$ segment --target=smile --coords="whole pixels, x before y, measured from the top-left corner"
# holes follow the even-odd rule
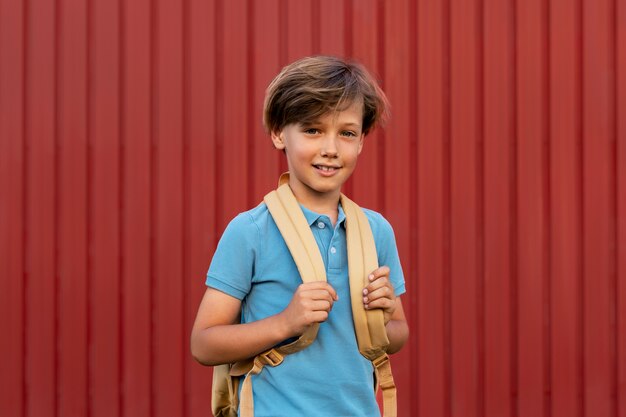
[[[316,168],[324,172],[334,172],[340,168],[338,167],[331,166],[317,165],[312,165]]]

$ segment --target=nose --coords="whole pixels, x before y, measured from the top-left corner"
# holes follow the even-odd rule
[[[322,145],[321,152],[321,156],[333,158],[337,157],[338,153],[337,143],[337,139],[336,135],[329,135],[324,138]]]

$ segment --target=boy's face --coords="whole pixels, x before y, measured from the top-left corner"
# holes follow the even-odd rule
[[[290,186],[298,199],[302,204],[319,202],[328,198],[338,198],[343,184],[350,177],[356,166],[358,156],[362,149],[364,136],[362,132],[363,106],[361,102],[356,102],[341,112],[325,114],[313,123],[304,125],[297,123],[293,123],[286,126],[280,131],[272,133],[272,141],[277,149],[283,149],[286,155],[290,174]]]

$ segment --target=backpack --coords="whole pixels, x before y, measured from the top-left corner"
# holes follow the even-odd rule
[[[346,231],[351,302],[355,332],[360,353],[372,362],[375,371],[376,389],[381,388],[383,396],[384,417],[397,417],[396,389],[391,370],[389,358],[386,352],[389,342],[385,328],[382,309],[365,310],[362,301],[362,289],[368,284],[367,275],[378,267],[376,250],[373,235],[367,218],[359,206],[342,194],[340,201],[346,217]],[[231,364],[225,364],[214,367],[212,391],[212,410],[215,417],[237,417],[237,409],[239,405],[241,417],[254,417],[254,409],[251,376],[259,374],[265,366],[279,366],[285,356],[299,351],[310,345],[315,340],[320,324],[314,324],[294,342],[271,349],[247,360]],[[325,267],[315,239],[294,195],[287,183],[289,177],[287,172],[280,177],[278,188],[265,196],[264,201],[291,253],[303,282],[326,281]],[[241,375],[244,376],[241,389],[241,399],[238,394]]]

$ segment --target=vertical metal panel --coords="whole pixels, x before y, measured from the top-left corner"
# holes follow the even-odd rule
[[[389,126],[368,136],[356,173],[344,190],[362,205],[382,212],[394,226],[409,290],[403,299],[412,332],[406,348],[393,358],[401,416],[547,416],[626,417],[626,186],[626,7],[619,1],[363,0],[216,0],[210,1],[0,0],[0,312],[4,343],[0,344],[0,414],[11,416],[208,416],[211,371],[194,363],[189,354],[188,335],[204,286],[204,274],[222,230],[236,213],[256,205],[286,165],[260,125],[265,86],[284,64],[305,55],[320,53],[355,57],[379,77],[393,107]]]
[[[616,143],[614,148],[616,199],[616,233],[617,237],[616,248],[615,270],[616,286],[614,296],[616,304],[615,314],[616,350],[615,383],[616,413],[617,417],[626,417],[626,352],[626,310],[626,8],[623,3],[616,0],[614,13],[615,19],[615,56],[616,98],[615,102],[616,108],[615,127]]]
[[[614,383],[613,371],[616,362],[615,335],[611,323],[614,319],[615,301],[612,295],[614,291],[615,227],[614,201],[615,197],[613,158],[615,103],[614,99],[615,75],[613,62],[614,55],[613,1],[606,0],[591,3],[583,1],[582,78],[582,116],[583,130],[582,149],[583,201],[582,205],[583,263],[583,282],[582,286],[584,311],[582,319],[584,363],[584,414],[602,417],[615,416],[616,405],[613,399]]]
[[[286,9],[286,20],[284,23],[287,29],[287,47],[286,64],[306,55],[311,55],[318,52],[314,50],[314,30],[315,26],[321,24],[318,22],[314,22],[312,18],[314,9],[314,3],[318,3],[318,1],[312,0],[303,0],[296,2],[287,0],[282,3]]]
[[[482,197],[482,178],[480,174],[482,110],[481,53],[481,14],[480,1],[451,0],[450,5],[450,26],[454,28],[450,35],[450,226],[450,288],[451,332],[450,349],[451,360],[450,405],[451,415],[462,417],[479,417],[484,415],[482,407],[483,391],[480,341],[482,337],[480,320],[482,307],[480,302],[481,274],[479,209]]]
[[[121,130],[121,199],[121,275],[122,321],[121,344],[122,356],[121,360],[122,416],[152,417],[154,408],[152,395],[153,391],[154,361],[152,320],[154,299],[154,271],[152,265],[154,254],[152,231],[153,217],[153,162],[150,139],[153,135],[152,94],[153,79],[151,70],[152,48],[152,9],[150,0],[123,1],[121,12],[121,60],[122,102],[120,110]]]
[[[516,2],[517,30],[516,44],[517,80],[517,201],[518,205],[517,228],[517,296],[518,355],[515,359],[518,370],[518,408],[520,417],[548,416],[550,411],[549,392],[550,387],[549,276],[550,243],[548,225],[550,220],[549,203],[548,163],[549,153],[547,70],[548,66],[547,25],[547,3],[540,0]]]
[[[152,165],[150,140],[152,133],[151,100],[152,96],[151,85],[152,81],[150,67],[152,53],[150,0],[128,1],[121,5],[121,37],[122,41],[120,81],[123,87],[120,98],[122,162],[123,180],[121,194],[121,266],[121,318],[122,324],[120,333],[121,365],[121,415],[145,417],[152,415],[152,391],[153,371],[152,330],[151,326],[153,277],[151,233],[152,215],[151,205],[152,197],[152,186],[151,169]]]
[[[514,16],[513,3],[485,0],[484,7],[484,208],[484,303],[485,337],[485,387],[484,396],[485,406],[484,415],[490,417],[500,416],[508,417],[516,407],[515,398],[507,398],[511,392],[515,392],[516,375],[513,367],[516,345],[514,300],[516,287],[515,254],[515,222],[516,208],[514,201],[516,180],[515,151],[515,105]]]
[[[168,416],[183,414],[184,366],[183,358],[189,353],[185,346],[183,330],[183,282],[180,278],[183,272],[183,189],[183,85],[183,16],[182,3],[174,0],[159,0],[153,3],[152,38],[153,43],[152,70],[153,113],[152,128],[153,164],[152,168],[153,190],[153,256],[151,285],[154,289],[152,316],[154,356],[153,368],[154,372],[152,399],[155,416]]]
[[[3,342],[0,351],[0,414],[12,414],[20,416],[24,413],[25,399],[25,321],[24,296],[25,292],[24,235],[25,164],[24,101],[25,18],[24,7],[17,2],[0,1],[0,75],[0,318]]]
[[[89,372],[90,412],[92,417],[101,417],[120,414],[121,410],[121,313],[121,215],[120,211],[121,197],[121,160],[120,155],[121,133],[120,107],[121,103],[120,48],[121,35],[120,2],[97,2],[90,5],[88,19],[89,25],[88,112],[88,153],[87,158],[89,202],[88,238],[91,250],[88,256],[89,299]]]
[[[26,152],[24,156],[26,167],[25,190],[26,194],[25,209],[25,276],[15,278],[23,278],[26,291],[25,308],[25,353],[26,385],[25,414],[46,417],[55,415],[59,404],[59,382],[58,357],[56,348],[58,341],[58,294],[59,290],[58,273],[58,211],[57,100],[58,94],[56,80],[58,53],[57,11],[53,1],[47,0],[26,8],[25,52],[26,56],[25,81],[25,130]]]
[[[418,244],[416,253],[418,266],[416,277],[407,277],[412,291],[417,291],[418,322],[413,324],[417,326],[418,357],[414,369],[419,369],[416,391],[418,402],[413,410],[421,415],[449,415],[449,404],[447,400],[449,376],[446,371],[447,350],[446,346],[445,319],[447,314],[446,291],[447,278],[445,261],[447,254],[446,217],[448,184],[446,180],[448,132],[448,77],[449,71],[447,57],[449,27],[447,2],[434,2],[425,0],[418,2],[417,21],[417,113],[416,128],[418,139],[417,155],[413,162],[418,164],[417,193],[417,207],[413,208],[417,221]]]
[[[87,328],[89,319],[87,304],[88,299],[87,250],[87,111],[87,3],[83,0],[70,0],[57,3],[58,40],[56,85],[57,89],[56,109],[57,117],[58,186],[56,196],[58,210],[57,217],[56,249],[58,260],[58,309],[56,313],[58,333],[58,376],[57,385],[59,415],[85,415],[88,407],[88,350]]]
[[[347,53],[347,43],[345,37],[345,31],[350,26],[345,23],[348,16],[346,4],[348,0],[318,0],[318,4],[316,9],[319,20],[319,39],[318,54],[322,51],[326,54],[340,56],[345,56]],[[327,12],[332,9],[332,13]]]
[[[582,246],[581,213],[582,207],[581,178],[581,63],[581,17],[580,2],[556,1],[550,3],[550,32],[549,36],[550,60],[550,148],[551,264],[551,366],[552,415],[556,417],[583,416],[583,359],[582,344],[583,332],[581,320],[583,308],[582,287]]]

